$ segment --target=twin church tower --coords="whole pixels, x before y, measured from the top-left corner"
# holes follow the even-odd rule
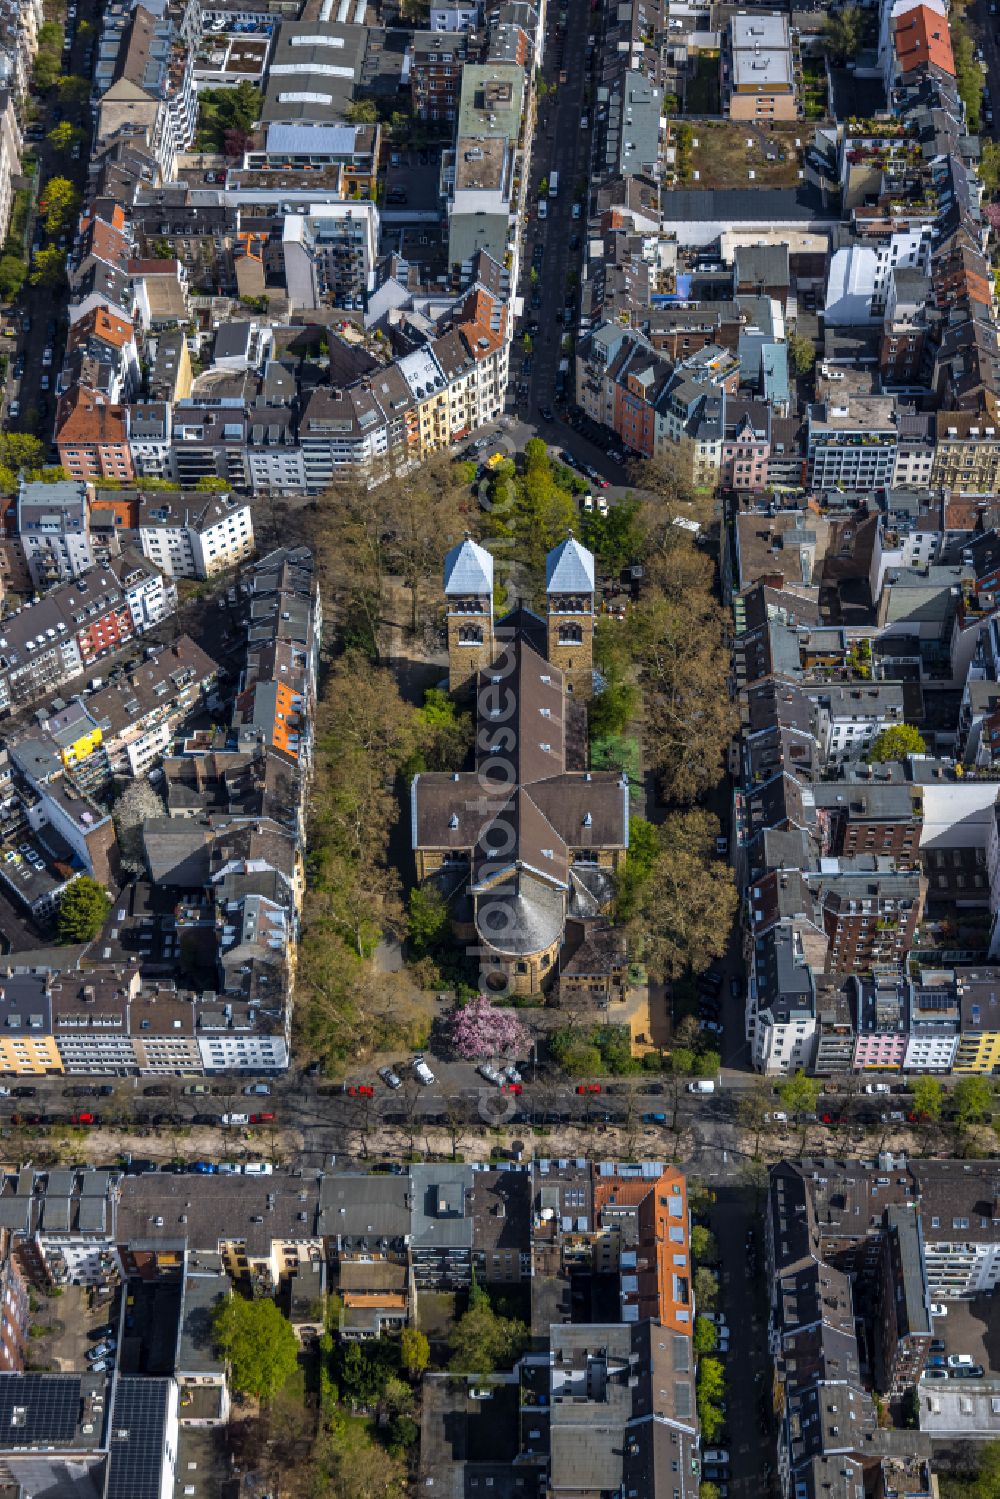
[[[545,634],[545,658],[563,674],[566,690],[584,702],[592,696],[595,580],[594,556],[569,533],[564,541],[550,551],[546,560],[546,620],[519,606],[496,623],[494,619],[494,562],[491,554],[469,537],[446,554],[444,570],[444,590],[448,603],[447,624],[450,693],[458,696],[473,691],[478,674],[489,666],[503,648],[503,636],[498,647],[496,627],[506,626],[521,635],[529,621],[538,628],[530,633]]]

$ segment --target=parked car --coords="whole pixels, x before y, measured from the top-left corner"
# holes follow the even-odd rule
[[[702,1462],[708,1464],[729,1465],[730,1459],[728,1450],[724,1449],[708,1449],[702,1453]]]
[[[373,1086],[368,1084],[352,1084],[347,1086],[346,1091],[349,1096],[365,1098],[373,1098],[375,1091]]]
[[[928,1368],[925,1370],[924,1377],[930,1379],[944,1379],[948,1377],[948,1371],[943,1368],[938,1368]]]
[[[245,1162],[242,1169],[244,1175],[266,1176],[273,1174],[273,1167],[270,1163],[262,1162]]]
[[[984,1369],[982,1365],[974,1364],[951,1370],[949,1372],[951,1378],[966,1379],[980,1379],[984,1377]]]
[[[974,1366],[975,1361],[970,1354],[952,1354],[947,1356],[947,1366],[952,1369]]]
[[[418,1055],[413,1059],[412,1066],[412,1070],[420,1082],[425,1086],[432,1086],[436,1081],[435,1076],[430,1068],[427,1064],[422,1055]]]
[[[71,1124],[78,1126],[96,1126],[99,1122],[99,1116],[90,1112],[75,1113],[71,1117]]]
[[[714,1094],[715,1090],[715,1082],[711,1080],[706,1080],[702,1079],[691,1082],[687,1085],[687,1092],[694,1094]]]
[[[183,1094],[189,1096],[198,1096],[207,1095],[210,1091],[209,1087],[204,1084],[191,1084],[186,1086],[182,1090]]]
[[[402,1086],[402,1082],[398,1075],[391,1067],[386,1066],[378,1070],[378,1075],[383,1082],[391,1089],[396,1090]]]
[[[146,1086],[143,1090],[144,1096],[156,1096],[161,1097],[170,1096],[171,1091],[169,1087],[161,1085]]]
[[[664,1113],[657,1112],[653,1113],[644,1113],[641,1121],[645,1124],[649,1124],[666,1125],[666,1116]]]
[[[245,1113],[224,1113],[221,1117],[221,1124],[224,1126],[236,1126],[250,1124],[249,1115]]]
[[[946,1365],[946,1360],[944,1356],[940,1354],[933,1354],[927,1358],[927,1368],[944,1368]]]
[[[503,1074],[510,1083],[517,1084],[521,1084],[523,1080],[518,1068],[512,1063],[508,1063],[502,1070]]]
[[[942,1318],[946,1317],[948,1313],[948,1309],[946,1304],[939,1302],[932,1302],[930,1308],[931,1316],[937,1318]]]
[[[88,1373],[95,1374],[106,1372],[108,1368],[108,1360],[100,1359],[90,1364]]]
[[[765,1122],[770,1123],[787,1124],[789,1121],[789,1114],[785,1111],[780,1110],[764,1114]]]
[[[250,1115],[250,1124],[257,1125],[273,1123],[275,1119],[274,1112],[263,1112]]]
[[[262,1082],[258,1082],[245,1086],[242,1093],[246,1096],[267,1096],[271,1094],[271,1088],[270,1084]]]
[[[870,1083],[866,1084],[864,1090],[867,1095],[885,1095],[890,1093],[890,1087],[888,1083]]]
[[[13,1088],[12,1093],[14,1097],[29,1098],[37,1096],[37,1087],[21,1085]]]
[[[197,1161],[190,1164],[190,1171],[195,1174],[216,1174],[217,1168],[214,1163],[206,1161]]]

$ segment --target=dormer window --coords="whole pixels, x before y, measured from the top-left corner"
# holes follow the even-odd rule
[[[459,828],[459,819],[456,813],[452,813],[449,819],[449,826],[452,830]]]
[[[582,825],[585,827],[592,827],[592,815],[588,812],[584,814]]]

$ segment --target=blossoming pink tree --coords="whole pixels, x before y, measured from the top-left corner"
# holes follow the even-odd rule
[[[512,1011],[495,1007],[486,995],[480,994],[464,1007],[454,1012],[451,1019],[450,1038],[456,1054],[468,1060],[475,1060],[503,1053],[516,1054],[526,1051],[529,1041],[527,1031]]]

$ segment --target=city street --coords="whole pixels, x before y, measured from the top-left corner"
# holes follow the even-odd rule
[[[550,92],[540,104],[533,153],[521,288],[524,310],[520,331],[537,320],[538,332],[534,335],[531,371],[527,379],[529,398],[515,401],[518,411],[529,410],[538,421],[541,408],[554,408],[556,377],[564,332],[576,330],[576,314],[565,329],[562,310],[568,299],[574,308],[578,306],[578,292],[569,287],[567,278],[581,265],[580,242],[586,227],[590,134],[580,129],[589,72],[586,62],[588,25],[599,25],[599,16],[591,16],[588,0],[567,0],[564,37],[557,34],[559,11],[556,5],[549,8],[543,73]],[[544,179],[551,183],[553,170],[559,173],[558,196],[546,198],[547,217],[538,217],[539,183]],[[543,257],[535,288],[529,283],[534,245],[542,245]],[[540,434],[549,442],[560,440],[542,418]],[[522,375],[512,355],[511,393]],[[573,220],[573,204],[580,202],[579,218]],[[533,289],[538,305],[532,306]],[[578,248],[569,248],[574,237]]]
[[[54,424],[56,379],[62,363],[68,329],[66,311],[69,295],[68,284],[63,279],[57,287],[33,287],[26,281],[13,310],[23,329],[15,349],[12,340],[4,339],[4,348],[11,356],[4,396],[4,429],[30,432],[49,442]],[[40,164],[39,184],[52,175],[68,177],[81,191],[86,183],[91,151],[91,123],[89,102],[62,107],[56,90],[36,98],[39,108],[38,124],[44,131],[43,139],[29,143]],[[64,73],[88,77],[91,71],[84,62],[89,48],[95,44],[97,7],[93,0],[79,0],[71,51],[63,56]],[[82,128],[82,148],[77,161],[67,152],[56,152],[44,136],[62,119]],[[28,247],[48,244],[39,215],[29,224]],[[24,356],[24,373],[18,381],[13,375],[15,352]],[[20,407],[16,419],[9,416],[9,404],[16,398]],[[41,389],[43,374],[48,374],[52,388],[47,393]],[[79,28],[84,19],[94,29],[81,36]],[[45,347],[52,346],[51,362],[43,365]],[[72,242],[72,227],[66,237]]]

